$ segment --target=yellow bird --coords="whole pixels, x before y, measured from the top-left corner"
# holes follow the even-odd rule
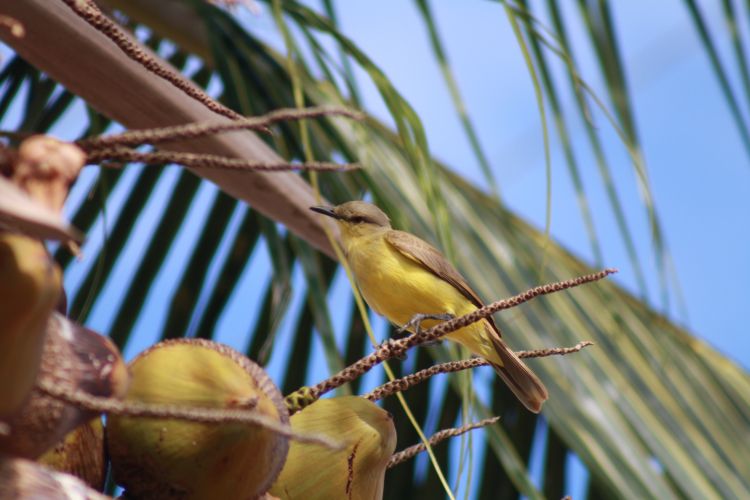
[[[430,327],[452,316],[462,316],[483,306],[482,302],[460,274],[437,249],[421,239],[409,233],[392,229],[388,216],[376,206],[362,201],[352,201],[333,207],[311,207],[311,210],[336,219],[340,229],[342,244],[361,293],[370,307],[396,325],[404,327],[413,333],[423,319],[424,327]],[[490,317],[449,334],[445,337],[464,346],[473,353],[489,361],[519,400],[532,412],[538,413],[548,396],[547,390],[538,378],[503,341],[500,332],[493,319]]]

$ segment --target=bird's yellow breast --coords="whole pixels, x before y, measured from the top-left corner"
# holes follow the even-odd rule
[[[465,314],[477,308],[453,286],[432,273],[413,260],[405,256],[386,241],[384,231],[371,235],[361,236],[349,242],[347,250],[349,260],[358,285],[365,299],[374,310],[396,325],[404,325],[416,314],[443,314],[448,313],[456,315]],[[434,321],[425,321],[423,327],[434,325]]]
[[[344,240],[348,260],[362,295],[371,308],[395,325],[402,326],[409,322],[416,314],[451,314],[459,316],[473,312],[477,307],[457,289],[393,247],[385,238],[386,231],[377,231],[369,234],[349,235]],[[463,345],[473,352],[497,364],[503,365],[489,340],[491,326],[485,321],[481,321],[446,335],[448,338]],[[432,327],[440,321],[426,320],[421,323],[422,328]]]

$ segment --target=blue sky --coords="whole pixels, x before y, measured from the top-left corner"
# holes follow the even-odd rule
[[[648,281],[648,302],[746,368],[750,366],[750,342],[744,316],[749,300],[743,285],[750,279],[750,240],[746,215],[750,198],[750,164],[706,56],[681,1],[647,2],[614,2],[613,12],[655,201],[684,297],[686,315],[677,309],[674,292],[668,308],[661,302],[647,221],[632,166],[624,146],[600,112],[593,116],[604,145]],[[545,224],[545,169],[540,118],[528,72],[501,5],[493,2],[443,2],[430,2],[467,107],[507,205],[540,228]],[[421,116],[434,155],[469,178],[482,183],[482,175],[458,121],[417,10],[411,2],[389,0],[378,2],[336,2],[342,29],[379,65]],[[217,189],[203,185],[189,219],[147,299],[147,306],[136,324],[136,334],[124,353],[129,359],[155,340],[161,329],[178,276]],[[606,265],[621,268],[614,280],[637,294],[635,277],[610,210],[580,121],[573,117],[569,122]],[[144,250],[143,242],[152,236],[158,207],[173,189],[178,169],[170,166],[169,173],[161,179],[138,224],[138,235],[129,243],[87,324],[106,333],[112,319],[113,306],[122,298],[130,270]],[[263,284],[270,278],[270,262],[265,245],[259,245],[241,278],[239,292],[232,296],[216,331],[216,339],[242,350],[248,343],[249,326],[253,323]],[[552,153],[552,233],[555,239],[588,261],[592,255],[555,129],[550,128]],[[113,221],[136,174],[131,168],[92,232],[82,259],[66,276],[66,289],[75,291],[89,267],[109,222]],[[565,12],[582,75],[602,97],[606,94],[582,29],[572,8]],[[731,46],[723,28],[719,2],[699,1],[725,61],[730,61]],[[284,371],[293,325],[283,324],[268,368],[272,377]],[[362,72],[358,74],[367,111],[388,122],[386,108]],[[260,17],[238,13],[250,28],[278,44],[274,23],[266,10]],[[71,198],[69,211],[79,204],[97,174],[92,168],[86,169]],[[244,209],[239,209],[233,218],[222,247],[209,272],[209,283],[216,278],[217,266],[231,239]],[[80,110],[55,129],[58,135],[71,139],[81,131]],[[332,319],[341,346],[350,304],[346,303]],[[297,268],[291,311],[297,311],[303,303],[304,282]],[[329,300],[346,295],[348,284],[338,275]],[[562,92],[564,110],[575,117],[572,93]],[[309,382],[324,378],[326,365],[311,367]],[[575,469],[573,494],[580,490],[582,474]],[[736,88],[740,88],[734,64],[726,64]],[[377,384],[378,375],[366,376],[365,388]],[[385,322],[374,317],[377,332],[385,332]],[[1,125],[12,129],[13,112]],[[323,358],[318,339],[313,344]],[[740,8],[739,20],[749,18]]]
[[[677,313],[673,294],[670,309],[661,304],[646,216],[627,152],[600,112],[594,115],[633,234],[642,264],[648,274],[649,302],[747,368],[750,364],[750,347],[744,317],[749,297],[741,286],[750,276],[747,206],[750,195],[750,165],[703,49],[681,2],[639,2],[612,2],[637,122],[656,204],[682,289],[687,315]],[[543,227],[545,208],[545,171],[541,125],[529,74],[500,5],[488,2],[431,2],[456,77],[507,204],[539,227]],[[465,175],[481,183],[482,176],[457,119],[415,8],[407,2],[382,2],[376,7],[351,2],[338,4],[342,26],[395,83],[423,119],[434,155]],[[636,293],[635,278],[610,211],[580,121],[569,122],[606,265],[622,269],[614,279]],[[552,131],[553,210],[552,235],[583,258],[593,258],[558,140]],[[568,9],[566,19],[583,77],[604,97],[604,87],[576,14]],[[570,457],[569,492],[579,498],[585,474],[575,459]],[[724,33],[718,2],[701,2],[714,33]],[[385,118],[385,109],[370,86],[364,100],[371,111]],[[572,93],[563,94],[563,109],[575,117]],[[729,39],[719,38],[719,47],[726,61],[729,54]]]
[[[613,2],[614,16],[638,128],[656,206],[684,300],[684,310],[677,307],[678,298],[672,288],[668,307],[661,300],[647,217],[632,164],[620,139],[600,111],[593,114],[647,279],[649,303],[745,367],[750,367],[750,345],[743,315],[749,301],[742,285],[750,276],[748,225],[745,215],[750,194],[750,162],[683,2],[635,2]],[[474,123],[507,205],[540,228],[544,226],[546,178],[541,123],[530,77],[501,5],[491,2],[430,2],[468,111]],[[379,65],[422,118],[434,156],[480,184],[483,176],[457,118],[416,8],[411,2],[336,2],[341,28]],[[636,280],[612,214],[581,123],[577,118],[568,121],[606,265],[621,269],[615,280],[637,295]],[[590,262],[593,257],[558,140],[550,123],[552,155],[552,235],[566,247]],[[581,74],[600,96],[607,95],[584,31],[569,3],[562,4]],[[362,71],[357,72],[366,110],[389,122],[387,109]],[[578,460],[570,456],[568,488],[575,499],[581,496],[586,475]],[[713,34],[725,34],[718,2],[699,2]],[[273,21],[248,17],[246,23],[273,40]],[[575,118],[573,95],[568,91],[561,94],[563,110]],[[731,55],[729,38],[720,36],[716,40],[725,62]],[[538,475],[542,451],[537,445],[532,454],[532,475]],[[729,64],[731,81],[740,89],[734,64]],[[417,467],[418,477],[429,466],[422,456]],[[453,453],[458,453],[458,442],[453,442]],[[748,14],[740,9],[738,19]]]
[[[655,202],[684,296],[688,317],[681,315],[673,293],[670,308],[665,310],[661,301],[646,215],[626,149],[601,113],[594,111],[594,120],[606,147],[613,174],[646,273],[650,303],[746,367],[750,366],[750,341],[743,317],[748,301],[741,284],[750,277],[747,207],[750,196],[750,164],[706,56],[682,2],[640,2],[615,2],[613,12]],[[501,6],[491,2],[431,2],[455,75],[507,205],[541,228],[545,225],[545,170],[540,119],[530,77]],[[338,7],[342,27],[384,71],[422,117],[434,155],[467,177],[482,183],[481,173],[456,116],[415,7],[410,2],[339,2]],[[606,265],[622,270],[614,279],[636,294],[636,284],[580,122],[573,118],[569,122]],[[591,260],[592,255],[560,146],[551,124],[552,147],[552,233],[557,240],[583,258]],[[583,78],[602,96],[607,95],[574,10],[564,9]],[[726,62],[731,54],[718,2],[700,2]],[[364,84],[366,108],[387,120],[385,108],[372,87]],[[575,118],[573,94],[564,91],[563,109]]]

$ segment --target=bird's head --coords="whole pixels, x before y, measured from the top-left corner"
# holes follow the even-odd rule
[[[381,231],[391,229],[390,220],[386,214],[375,205],[362,201],[351,201],[332,207],[317,206],[309,208],[316,212],[333,218],[336,220],[341,232],[342,239],[345,245],[353,238],[370,234]]]

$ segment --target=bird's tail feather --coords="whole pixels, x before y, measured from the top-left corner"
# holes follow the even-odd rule
[[[502,365],[491,362],[492,366],[506,384],[527,409],[535,413],[539,413],[543,403],[548,397],[548,393],[543,383],[539,379],[507,345],[497,332],[492,331],[489,336]]]

